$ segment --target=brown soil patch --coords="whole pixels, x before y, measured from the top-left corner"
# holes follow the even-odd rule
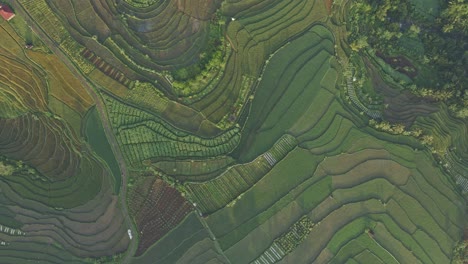
[[[331,14],[333,2],[335,0],[324,0],[325,2],[326,7],[329,15],[330,14]]]

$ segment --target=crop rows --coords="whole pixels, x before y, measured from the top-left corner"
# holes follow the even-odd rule
[[[128,241],[122,215],[119,211],[116,198],[111,198],[112,192],[109,187],[108,176],[99,164],[84,155],[79,159],[81,168],[70,178],[59,181],[51,181],[39,172],[18,161],[2,161],[17,166],[11,177],[1,177],[0,182],[2,193],[0,199],[13,218],[20,223],[14,230],[1,224],[0,232],[8,232],[8,236],[4,238],[8,246],[0,249],[0,262],[8,264],[7,258],[25,258],[44,259],[51,263],[63,263],[75,258],[70,255],[85,257],[102,256],[111,252],[118,252],[125,249]],[[57,254],[56,250],[50,249],[41,253],[34,250],[44,244],[61,246],[61,254]],[[25,250],[27,255],[16,254]],[[62,259],[61,261],[53,260],[56,258]],[[6,211],[2,208],[2,214]],[[40,119],[34,122],[39,123]]]
[[[219,176],[212,180],[201,183],[194,182],[185,184],[184,188],[190,196],[202,213],[207,214],[212,213],[222,208],[230,203],[243,193],[253,186],[257,182],[268,173],[274,165],[285,157],[296,145],[295,138],[290,135],[285,135],[277,141],[273,147],[269,151],[253,160],[252,162],[233,166],[229,168]],[[272,158],[275,161],[272,165]]]
[[[190,181],[195,182],[206,181],[217,176],[225,170],[228,166],[233,164],[234,160],[228,157],[217,157],[215,158],[199,160],[179,160],[175,159],[171,161],[161,161],[154,164],[153,165],[166,174],[172,176],[181,181]]]
[[[289,153],[297,144],[297,139],[292,136],[288,134],[286,134],[280,138],[273,146],[269,151],[263,154],[264,158],[267,160],[270,165],[270,166],[274,166],[277,162],[285,157],[287,153]]]
[[[48,100],[63,100],[63,98],[73,98],[72,103],[68,102],[74,110],[87,110],[86,106],[92,100],[79,92],[81,87],[73,87],[72,75],[55,62],[56,56],[24,50],[23,44],[11,43],[15,36],[3,33],[5,39],[0,42],[2,66],[0,73],[0,95],[2,103],[9,107],[15,104],[23,105],[25,111],[19,116],[0,117],[0,149],[2,163],[8,162],[16,167],[9,177],[0,177],[0,218],[2,222],[0,226],[0,263],[24,263],[34,261],[40,263],[86,263],[79,258],[99,257],[122,252],[128,248],[129,240],[123,216],[118,205],[118,199],[112,192],[108,172],[100,162],[77,137],[67,120],[76,117],[81,122],[79,113],[68,116],[62,113],[50,112],[57,108]],[[21,1],[36,12],[33,18],[46,15],[48,20],[40,20],[41,26],[53,30],[60,30],[60,26],[53,24],[54,18],[43,1]],[[65,93],[70,97],[59,96]],[[6,30],[10,26],[1,26]],[[81,107],[73,107],[74,103]]]
[[[266,264],[275,263],[279,261],[283,258],[285,254],[284,252],[280,247],[277,242],[274,242],[261,256],[251,263],[256,264]]]
[[[252,102],[253,106],[243,132],[243,137],[246,151],[240,151],[236,158],[249,160],[260,155],[272,144],[263,138],[290,133],[296,137],[300,147],[295,148],[258,182],[230,204],[207,216],[206,220],[228,258],[234,263],[248,263],[256,260],[272,262],[277,258],[269,251],[270,257],[262,254],[292,225],[291,221],[305,215],[318,225],[289,253],[280,261],[286,263],[343,263],[350,258],[371,260],[370,253],[374,254],[386,264],[390,258],[400,263],[450,263],[453,247],[460,238],[465,212],[464,207],[466,203],[458,193],[453,182],[434,163],[430,152],[426,150],[413,151],[422,147],[416,139],[379,132],[367,127],[363,118],[341,101],[338,90],[320,85],[332,62],[323,53],[333,54],[325,27],[311,27],[310,34],[305,34],[284,47],[271,58]],[[435,142],[435,146],[450,143],[458,149],[458,157],[463,157],[466,147],[466,126],[449,118],[444,112],[415,122],[433,134],[442,135],[443,142]],[[303,94],[298,92],[303,86],[294,79],[303,80],[312,73],[317,76]],[[324,65],[323,69],[309,68],[301,75],[300,70],[307,65]],[[291,98],[304,98],[300,106]],[[270,163],[276,163],[271,154],[267,155]],[[284,121],[277,118],[283,115]],[[361,254],[364,249],[370,252]],[[439,124],[448,123],[447,127]],[[249,133],[257,135],[249,137]]]
[[[92,8],[86,10],[87,18],[102,21],[103,27],[81,21],[86,18],[77,16],[79,27],[74,22],[66,25],[78,31],[96,32],[98,36],[106,36],[109,30],[115,34],[105,40],[104,46],[108,48],[116,58],[123,62],[138,73],[150,80],[156,79],[165,86],[169,84],[158,72],[165,70],[172,70],[191,65],[197,61],[207,40],[209,21],[215,10],[215,3],[209,3],[201,6],[197,3],[171,0],[172,1],[124,1],[117,5],[112,2],[107,1],[91,2]],[[58,9],[65,17],[74,15],[73,12],[80,13],[85,11],[79,8],[75,10],[66,9],[64,5],[56,4]],[[105,57],[103,47],[95,48],[87,47],[101,57]],[[114,16],[122,16],[122,20],[115,21]]]
[[[207,182],[199,183],[189,183],[185,184],[184,188],[190,196],[193,202],[195,202],[202,213],[207,214],[211,213],[227,205],[228,204],[241,194],[247,190],[260,179],[269,171],[270,167],[264,158],[259,158],[250,163],[231,167],[226,171],[216,178]]]
[[[117,57],[122,58],[125,60],[121,60],[128,66],[131,66],[136,68],[137,70],[141,70],[141,71],[150,73],[155,74],[157,74],[157,71],[149,67],[143,66],[137,63],[135,59],[134,59],[129,55],[128,54],[126,50],[120,46],[119,45],[115,40],[110,37],[110,38],[106,39],[106,43],[103,43],[108,45],[108,48],[118,54]]]
[[[61,43],[64,38],[69,35],[68,33],[60,21],[54,13],[50,9],[47,4],[45,0],[18,0],[25,8],[28,12],[34,19],[48,34],[56,43]]]
[[[330,60],[333,53],[333,37],[328,29],[322,26],[318,25],[305,32],[302,36],[292,41],[274,55],[266,66],[264,75],[259,83],[252,103],[252,107],[244,129],[244,135],[238,149],[240,160],[249,160],[263,152],[266,146],[271,146],[274,140],[280,138],[289,127],[300,119],[305,110],[310,109],[312,100],[320,103],[328,97],[327,93],[322,93],[321,84],[324,75],[331,69]],[[302,125],[308,124],[307,120],[303,120]],[[308,115],[315,115],[311,111]]]
[[[170,186],[159,179],[156,179],[152,185],[148,195],[144,198],[144,202],[139,210],[135,215],[137,227],[139,232],[140,240],[136,254],[138,256],[145,252],[148,247],[149,247],[161,238],[172,229],[179,224],[192,209],[192,205],[185,200],[176,189]]]
[[[101,187],[104,169],[95,159],[80,152],[82,147],[64,123],[55,119],[30,114],[14,119],[0,119],[0,151],[9,158],[23,161],[37,170],[40,176],[28,173],[22,173],[15,177],[2,178],[8,183],[14,191],[29,199],[38,201],[53,207],[70,208],[84,203],[98,193]]]
[[[89,74],[94,68],[94,65],[82,57],[81,53],[86,49],[84,47],[77,42],[69,35],[67,35],[60,44],[60,46],[62,49],[82,72],[85,74]]]
[[[153,5],[159,1],[156,0],[125,0],[125,2],[132,6],[137,7],[148,7],[152,5]]]
[[[404,247],[413,249],[415,256],[422,259],[427,256],[437,263],[445,262],[444,254],[450,254],[450,249],[455,240],[447,238],[456,236],[458,228],[456,223],[458,215],[454,214],[449,217],[439,214],[441,208],[453,209],[450,201],[440,197],[440,191],[434,191],[434,185],[421,177],[423,172],[413,171],[411,179],[406,183],[404,177],[408,177],[409,173],[404,171],[404,167],[395,163],[388,162],[379,166],[384,166],[394,173],[383,173],[379,171],[377,161],[366,161],[347,172],[343,173],[350,164],[341,163],[341,170],[330,170],[330,166],[336,166],[329,162],[324,168],[328,174],[341,173],[333,177],[334,190],[331,196],[327,199],[329,204],[324,203],[322,208],[318,207],[309,214],[316,221],[321,221],[321,230],[326,230],[330,225],[337,229],[329,232],[317,230],[314,236],[325,233],[329,236],[328,249],[336,254],[347,236],[351,240],[355,235],[350,231],[356,229],[351,227],[352,221],[348,222],[339,220],[342,216],[352,213],[352,218],[366,214],[370,221],[377,224],[382,223],[391,233],[386,233],[382,228],[374,228],[372,224],[363,224],[364,228],[371,228],[375,240],[379,243],[386,241],[383,246],[393,254],[400,262],[404,259],[409,260],[413,258]],[[425,253],[418,247],[426,248],[431,246],[422,241],[438,241],[441,250],[434,250],[429,254]],[[440,205],[434,206],[433,202],[427,195],[438,197]],[[398,242],[392,241],[392,236],[403,244],[404,248],[398,249]],[[442,228],[436,223],[447,223],[447,221],[454,223]],[[384,212],[389,216],[389,220],[377,217]],[[366,210],[362,211],[357,208],[367,203]],[[378,197],[380,204],[373,201],[371,197]],[[315,255],[317,261],[326,255]],[[323,252],[323,248],[316,247],[316,252]],[[379,179],[373,180],[378,175],[388,180]],[[392,189],[392,185],[399,186],[400,190]],[[404,236],[401,229],[407,232],[409,236]],[[347,209],[341,205],[352,206]],[[295,260],[300,254],[301,250],[296,255]],[[339,160],[346,160],[345,156]],[[396,254],[406,255],[400,257]],[[442,202],[446,207],[441,207]],[[360,181],[356,176],[360,175]],[[428,211],[433,213],[429,216]]]
[[[420,116],[426,116],[437,111],[438,107],[435,104],[419,98],[415,95],[408,91],[402,92],[397,92],[399,88],[395,88],[388,79],[390,79],[386,74],[382,74],[378,60],[375,56],[368,52],[369,56],[363,57],[364,64],[361,65],[363,71],[368,73],[368,78],[370,79],[371,83],[374,88],[376,93],[380,94],[387,107],[383,108],[383,118],[392,123],[401,123],[408,127],[412,125],[415,120]]]
[[[311,24],[325,16],[320,7],[320,1],[274,1],[227,1],[223,3],[221,10],[224,15],[236,19],[229,22],[227,29],[227,42],[235,52],[228,58],[224,74],[216,88],[201,100],[195,103],[194,107],[202,112],[206,116],[215,123],[222,122],[230,118],[230,114],[239,107],[237,99],[242,99],[243,76],[253,77],[255,81],[253,85],[257,86],[257,81],[264,79],[261,75],[262,68],[270,64],[269,59],[276,51],[309,28]],[[249,160],[255,157],[249,156]],[[245,108],[245,101],[243,101],[243,105]]]
[[[128,79],[123,73],[116,69],[111,65],[109,64],[104,60],[88,49],[84,48],[81,52],[81,55],[94,65],[94,66],[108,76],[122,84],[127,87],[130,88],[132,83],[132,80]]]
[[[282,249],[287,254],[294,250],[304,239],[310,232],[312,228],[316,225],[306,216],[301,218],[301,219],[288,229],[288,232],[284,234],[280,237],[275,240]]]
[[[40,95],[40,94],[21,97],[21,96],[15,98],[19,102],[25,99],[32,102],[34,100],[38,101],[49,96],[49,108],[57,115],[63,117],[67,114],[63,112],[74,112],[67,108],[56,107],[59,104],[65,104],[80,114],[83,114],[93,103],[91,97],[85,90],[83,86],[56,55],[32,50],[25,50],[24,53],[19,51],[24,50],[24,42],[19,38],[24,38],[28,34],[34,34],[28,26],[26,22],[20,17],[15,23],[20,23],[17,25],[6,23],[0,27],[1,34],[7,36],[3,39],[1,47],[3,55],[11,54],[10,58],[14,58],[14,61],[19,62],[26,68],[29,73],[23,73],[19,74],[16,67],[5,67],[9,72],[8,79],[13,80],[19,76],[23,80],[22,87],[30,86],[36,83],[29,79],[28,75],[36,75],[47,76],[47,80],[44,79],[41,83],[40,88],[48,91],[46,95]],[[27,92],[32,93],[36,88],[32,87],[27,87]],[[14,88],[18,92],[22,90],[20,87]],[[11,64],[5,61],[5,65]],[[80,131],[75,125],[76,131]],[[3,114],[9,111],[2,111]],[[29,105],[29,108],[35,108]]]
[[[3,66],[0,70],[0,94],[2,97],[2,103],[0,107],[2,116],[13,117],[17,116],[19,113],[28,111],[28,109],[32,109],[42,111],[46,111],[46,102],[44,98],[47,96],[46,82],[45,81],[37,70],[18,58],[14,60],[9,57],[10,52],[0,49],[5,56],[0,56],[0,62]]]
[[[150,83],[144,82],[135,81],[133,84],[132,90],[129,94],[125,99],[132,103],[139,105],[156,113],[162,113],[166,110],[169,103],[167,98],[165,98],[161,92]]]
[[[347,71],[344,72],[344,76],[346,77],[346,82],[347,92],[351,100],[359,109],[365,113],[370,117],[374,119],[380,119],[382,118],[382,114],[380,111],[368,109],[359,99],[356,94],[355,88],[353,82],[352,72],[354,71],[354,68],[349,67]]]
[[[345,142],[354,142],[357,152],[329,157],[318,166],[312,164],[306,167],[307,162],[298,160],[287,160],[292,164],[291,175],[298,174],[302,171],[317,170],[311,178],[304,177],[304,182],[291,189],[290,187],[278,188],[265,199],[275,202],[262,210],[262,200],[255,200],[262,213],[257,216],[254,212],[250,213],[247,204],[252,205],[250,193],[266,193],[272,185],[281,186],[274,178],[265,179],[271,185],[265,184],[261,190],[255,186],[240,199],[232,209],[239,213],[249,213],[245,218],[250,220],[233,231],[248,229],[249,222],[260,222],[257,228],[245,232],[246,236],[238,244],[234,244],[235,251],[227,250],[229,256],[233,256],[242,251],[263,232],[275,233],[284,226],[284,222],[278,220],[294,217],[301,213],[307,212],[311,220],[319,225],[296,249],[286,256],[284,261],[295,263],[314,261],[327,263],[334,254],[338,254],[347,242],[352,242],[356,235],[361,234],[366,228],[372,230],[376,241],[393,254],[409,255],[405,259],[412,259],[411,254],[416,256],[426,263],[428,258],[437,263],[444,263],[451,253],[451,249],[463,225],[459,222],[463,217],[457,208],[462,205],[450,201],[458,199],[452,184],[432,174],[428,164],[417,164],[421,171],[413,169],[410,173],[404,166],[390,160],[379,161],[390,155],[384,150],[358,150],[363,146],[376,146],[375,142],[355,136]],[[215,233],[219,236],[221,245],[232,235],[221,229],[218,222],[214,224],[209,220]],[[391,150],[398,156],[391,156],[403,164],[412,164],[402,159],[412,150],[399,147]],[[326,182],[328,175],[332,175],[333,189],[328,191],[317,179],[323,177]],[[284,212],[278,209],[265,223],[261,222],[267,212],[274,208],[285,208]],[[355,229],[351,224],[358,217],[363,217],[363,226]],[[275,171],[282,163],[267,175],[279,174],[278,179],[285,176],[283,171]],[[382,228],[375,228],[374,224],[383,223],[389,234]],[[291,211],[293,207],[297,207],[298,202],[302,208]],[[292,176],[289,181],[302,181]],[[258,248],[262,248],[265,244],[259,242]],[[425,154],[418,154],[417,161]],[[403,248],[398,248],[399,243],[404,244]],[[227,226],[237,225],[228,222]],[[274,193],[283,193],[283,197]],[[241,211],[241,206],[247,209]],[[304,164],[298,168],[297,164]],[[293,152],[288,158],[294,156]],[[414,253],[409,253],[410,248]],[[371,238],[370,242],[375,243]]]
[[[198,137],[178,129],[172,126],[156,116],[133,107],[124,104],[106,95],[103,95],[110,118],[119,143],[123,146],[125,155],[128,161],[132,164],[136,164],[144,160],[151,160],[155,161],[165,157],[203,157],[216,156],[228,153],[234,148],[239,139],[238,129],[236,128],[229,130],[217,137],[207,139]]]
[[[468,179],[464,178],[463,177],[458,175],[457,177],[456,175],[456,182],[462,189],[463,193],[468,193]]]
[[[44,0],[21,0],[20,2],[27,11],[41,27],[60,47],[83,73],[87,74],[91,72],[94,66],[83,58],[80,53],[85,48],[73,39],[58,18],[52,11]]]
[[[7,256],[21,258],[16,253],[25,251],[27,255],[22,258],[32,258],[36,259],[43,258],[48,259],[52,263],[57,263],[51,259],[62,257],[72,259],[72,255],[83,257],[96,257],[103,256],[112,252],[116,253],[124,250],[129,242],[124,224],[123,217],[118,208],[116,199],[112,198],[108,188],[104,189],[96,196],[88,198],[88,202],[72,209],[56,208],[50,207],[30,199],[24,198],[21,193],[16,193],[5,182],[0,182],[3,193],[16,217],[22,224],[21,235],[9,236],[4,239],[10,245],[3,250],[10,250],[10,252],[2,251],[0,255],[0,260],[3,264]],[[42,244],[60,245],[62,253],[58,254],[55,250],[49,250],[42,252],[43,256],[39,257],[39,253],[32,249]],[[30,247],[26,247],[25,243],[31,243]],[[58,263],[69,261],[65,259]]]
[[[217,125],[223,128],[227,128],[232,126],[235,121],[237,121],[240,114],[243,109],[242,108],[243,104],[249,99],[247,97],[253,88],[255,83],[255,78],[248,76],[242,76],[242,79],[239,90],[239,95],[236,100],[234,104],[230,110],[221,120]]]
[[[304,216],[291,226],[286,233],[275,239],[272,245],[261,255],[256,260],[251,263],[256,264],[266,264],[275,263],[279,261],[286,255],[293,251],[305,238],[308,235],[315,224],[311,221],[309,217]]]

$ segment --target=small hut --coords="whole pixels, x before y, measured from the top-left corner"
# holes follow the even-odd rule
[[[4,4],[0,3],[0,16],[2,16],[4,20],[9,21],[16,15],[14,13],[9,6]]]

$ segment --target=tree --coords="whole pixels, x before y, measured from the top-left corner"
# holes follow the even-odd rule
[[[361,37],[357,39],[357,40],[350,44],[350,46],[352,50],[357,52],[364,48],[368,47],[367,36],[361,36]]]
[[[13,166],[6,164],[0,161],[0,176],[11,176],[15,170]]]
[[[454,0],[449,3],[447,8],[442,12],[442,18],[446,24],[442,27],[444,32],[448,32],[459,31],[463,33],[468,33],[468,3],[466,3],[466,0]]]
[[[456,116],[460,118],[468,118],[468,108],[466,107],[463,108],[457,111]]]
[[[425,135],[421,137],[421,141],[423,145],[432,145],[434,139],[433,136],[427,135]]]

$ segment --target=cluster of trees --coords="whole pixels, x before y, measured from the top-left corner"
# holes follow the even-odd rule
[[[19,160],[11,160],[7,158],[4,156],[0,156],[0,176],[10,176],[18,174],[27,175],[28,175],[32,176],[36,178],[39,177],[37,171],[33,168],[25,164],[23,161]]]
[[[453,264],[464,264],[468,262],[468,240],[461,240],[456,246],[454,250]]]
[[[16,169],[12,166],[8,164],[6,164],[1,161],[0,162],[0,176],[11,176],[15,170]]]
[[[371,119],[370,121],[369,119],[369,124],[375,128],[382,131],[388,132],[392,134],[399,135],[410,135],[417,138],[421,136],[422,134],[422,130],[418,128],[419,129],[414,129],[411,131],[407,131],[405,125],[403,124],[396,123],[392,124],[386,121],[379,122],[373,119]]]
[[[424,134],[421,128],[415,128],[409,131],[407,130],[406,129],[405,125],[396,123],[392,124],[386,121],[379,122],[375,120],[371,119],[369,122],[369,124],[378,130],[387,132],[391,134],[398,135],[412,136],[413,137],[419,140],[423,145],[432,146],[433,144],[434,138],[432,135]]]
[[[468,59],[468,53],[467,49],[468,43],[468,0],[441,1],[440,11],[436,17],[424,15],[423,11],[416,9],[412,1],[404,0],[357,0],[352,2],[347,23],[350,34],[348,40],[351,49],[356,52],[369,48],[376,50],[385,55],[389,56],[402,54],[410,58],[419,70],[426,72],[425,77],[413,77],[413,82],[405,85],[417,94],[437,100],[447,102],[458,117],[468,117],[468,93],[465,88],[468,80],[468,76],[466,72]]]
[[[178,69],[171,72],[172,77],[175,81],[184,82],[194,78],[198,75],[202,74],[207,75],[209,74],[206,72],[220,64],[223,60],[224,31],[222,25],[225,21],[220,21],[219,14],[215,13],[209,27],[208,41],[207,42],[204,50],[199,56],[199,58],[197,62],[189,66]]]

